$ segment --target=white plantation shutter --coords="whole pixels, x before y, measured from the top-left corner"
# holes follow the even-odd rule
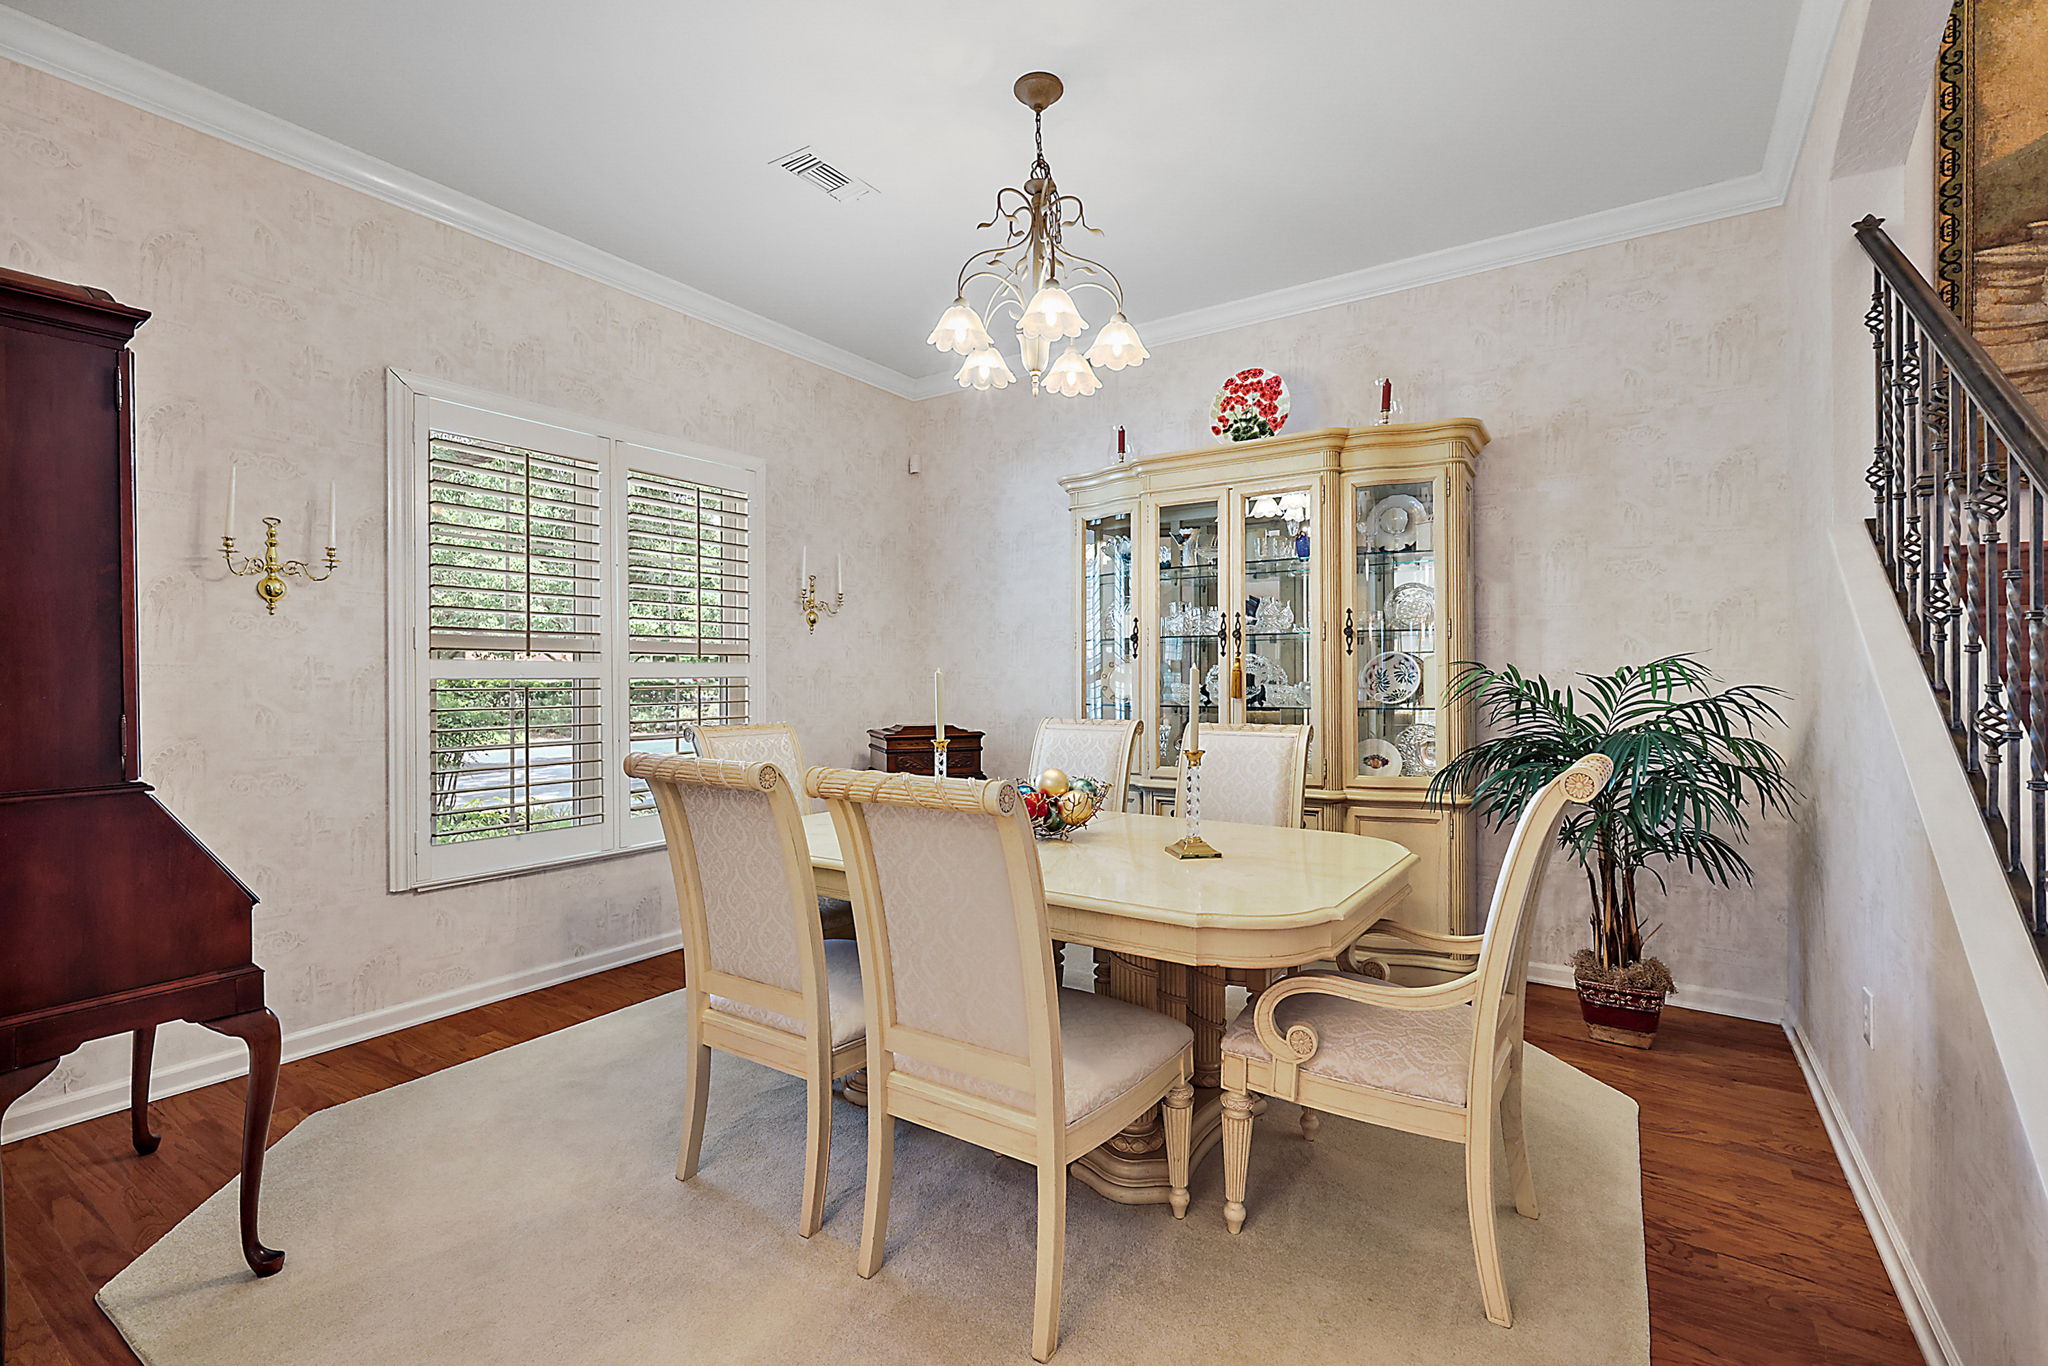
[[[753,675],[749,591],[750,481],[746,471],[622,442],[618,451],[625,492],[625,603],[632,749],[658,753],[682,753],[686,726],[746,723]],[[627,793],[632,815],[652,818],[655,808],[645,783],[633,779]],[[650,829],[643,838],[659,838],[658,829]]]
[[[394,691],[393,887],[419,887],[486,876],[655,843],[661,838],[648,792],[619,771],[628,749],[681,753],[688,726],[746,722],[757,678],[750,619],[752,528],[757,474],[741,460],[668,450],[436,396],[398,378],[393,401],[411,414],[393,481],[394,645],[404,665]]]

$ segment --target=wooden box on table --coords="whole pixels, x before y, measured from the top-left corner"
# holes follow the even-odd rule
[[[933,725],[905,725],[869,730],[870,768],[879,771],[931,775],[934,771]],[[948,725],[946,729],[948,744],[948,777],[979,779],[986,776],[982,770],[983,732],[963,729]]]

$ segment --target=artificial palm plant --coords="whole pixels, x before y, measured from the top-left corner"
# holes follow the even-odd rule
[[[1458,754],[1436,776],[1430,792],[1436,801],[1469,794],[1475,810],[1496,829],[1516,819],[1536,791],[1580,758],[1598,752],[1614,760],[1615,777],[1589,806],[1573,812],[1559,827],[1560,846],[1586,871],[1594,943],[1574,960],[1582,988],[1588,981],[1657,994],[1671,990],[1670,972],[1661,961],[1644,955],[1645,933],[1638,897],[1638,876],[1646,871],[1663,888],[1662,867],[1679,866],[1721,887],[1754,880],[1739,847],[1750,829],[1750,810],[1786,812],[1797,794],[1776,751],[1757,735],[1761,728],[1782,724],[1778,689],[1750,684],[1720,689],[1714,673],[1688,653],[1580,678],[1562,689],[1539,675],[1466,664],[1448,689],[1450,701],[1473,700],[1487,738]]]

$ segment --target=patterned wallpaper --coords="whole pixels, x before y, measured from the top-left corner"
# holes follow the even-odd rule
[[[676,926],[667,869],[658,852],[417,896],[386,892],[385,367],[399,367],[761,458],[768,467],[765,554],[793,579],[801,539],[817,561],[847,554],[848,609],[807,637],[795,608],[764,592],[756,618],[770,665],[762,716],[797,720],[811,762],[864,763],[866,728],[904,718],[898,702],[917,656],[900,606],[913,595],[910,566],[880,549],[898,538],[912,406],[901,399],[16,64],[0,63],[0,265],[100,287],[156,314],[137,337],[143,776],[259,895],[255,952],[287,1030],[302,1030],[644,939]],[[309,519],[324,518],[328,481],[339,482],[342,570],[324,585],[296,584],[276,617],[266,617],[248,579],[229,580],[216,552],[230,461],[239,464],[243,545],[261,513],[282,515],[287,553],[307,553]],[[15,1109],[122,1075],[116,1049],[96,1045]],[[219,1041],[183,1025],[165,1034],[163,1065],[219,1049]],[[848,659],[847,642],[885,639],[894,645]]]
[[[1085,400],[969,391],[930,402],[923,479],[929,526],[977,530],[939,538],[929,611],[957,723],[987,729],[990,772],[1022,764],[1037,717],[1071,711],[1066,505],[1056,478],[1108,463],[1119,422],[1141,454],[1209,444],[1208,401],[1225,376],[1254,363],[1280,370],[1294,395],[1290,427],[1369,423],[1376,411],[1375,378],[1392,375],[1410,420],[1469,415],[1484,419],[1495,439],[1480,456],[1476,498],[1480,657],[1559,674],[1694,649],[1731,680],[1793,685],[1798,653],[1788,588],[1791,543],[1803,532],[1789,502],[1787,329],[1782,283],[1784,214],[1769,210],[1160,347],[1142,368],[1105,376],[1102,391]],[[1664,929],[1654,942],[1697,1004],[1770,1008],[1784,999],[1787,830],[1766,827],[1753,850],[1757,887],[1720,893],[1674,877],[1669,898],[1648,898]],[[1583,941],[1584,886],[1560,860],[1540,916],[1534,959],[1559,964]],[[1483,885],[1490,887],[1505,837],[1481,850]]]

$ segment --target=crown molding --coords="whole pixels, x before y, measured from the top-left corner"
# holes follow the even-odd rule
[[[434,182],[12,8],[0,4],[0,55],[315,175],[714,325],[901,397],[922,400],[960,391],[948,370],[913,377]],[[1762,167],[1752,175],[1145,322],[1147,343],[1163,345],[1784,204],[1846,0],[1802,0]]]
[[[1166,345],[1538,260],[1784,205],[1847,0],[1804,0],[1796,23],[1762,167],[1754,174],[1240,299],[1141,323],[1148,346]],[[943,371],[921,377],[912,387],[912,397],[925,400],[957,390],[951,375]]]
[[[22,12],[0,4],[0,55],[364,194],[626,292],[894,394],[909,398],[915,385],[911,377],[693,287],[403,169]]]

